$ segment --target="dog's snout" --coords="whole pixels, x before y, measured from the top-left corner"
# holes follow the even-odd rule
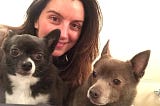
[[[101,93],[99,91],[95,89],[91,89],[89,93],[90,97],[95,99],[100,97]]]
[[[26,71],[30,71],[32,67],[32,63],[30,62],[23,62],[22,67],[23,70]]]

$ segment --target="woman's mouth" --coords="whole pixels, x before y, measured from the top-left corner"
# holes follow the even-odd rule
[[[60,48],[58,49],[63,48],[66,43],[60,42],[58,42],[56,46],[56,48]]]

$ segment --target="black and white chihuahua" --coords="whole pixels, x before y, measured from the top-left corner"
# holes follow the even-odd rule
[[[1,51],[3,55],[2,56],[0,67],[0,74],[1,79],[0,83],[1,89],[1,95],[2,95],[4,91],[4,102],[8,104],[33,104],[48,103],[55,106],[62,106],[63,98],[64,98],[63,87],[64,86],[63,82],[58,75],[56,67],[52,64],[52,57],[51,55],[59,39],[60,35],[60,30],[57,29],[52,31],[47,35],[43,38],[39,38],[35,36],[27,34],[18,35],[14,33],[12,32],[14,31],[9,31],[7,38],[4,41],[2,45]]]

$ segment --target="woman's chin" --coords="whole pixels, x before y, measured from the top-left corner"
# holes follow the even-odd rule
[[[52,56],[58,57],[56,56],[61,56],[65,53],[63,52],[55,51],[52,53]]]

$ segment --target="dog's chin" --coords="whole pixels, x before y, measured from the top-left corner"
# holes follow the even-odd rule
[[[32,74],[30,72],[20,71],[18,71],[17,74],[19,74],[23,76],[30,76]]]
[[[89,98],[91,103],[96,105],[101,106],[108,104],[107,103],[103,103],[98,100],[99,99]]]

